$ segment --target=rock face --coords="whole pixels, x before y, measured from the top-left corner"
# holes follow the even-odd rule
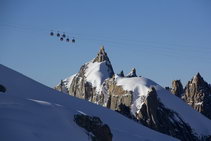
[[[106,80],[103,85],[106,90],[103,91],[109,94],[109,95],[107,103],[107,107],[120,113],[124,115],[129,118],[133,119],[150,128],[171,136],[178,138],[184,141],[197,141],[198,139],[194,134],[194,133],[189,125],[184,122],[177,113],[165,107],[158,99],[156,90],[152,87],[149,91],[147,95],[147,96],[142,98],[143,102],[142,106],[134,116],[130,111],[132,110],[130,108],[133,103],[133,96],[134,92],[132,91],[128,91],[124,90],[122,86],[118,86],[117,82],[115,78],[111,78]]]
[[[184,92],[184,90],[182,84],[180,80],[174,80],[172,83],[171,93],[177,96],[177,97],[181,97]]]
[[[136,73],[136,69],[134,68],[132,68],[131,72],[126,76],[129,77],[137,77]]]
[[[6,88],[2,85],[0,83],[0,92],[6,93],[4,92],[6,92]]]
[[[199,140],[195,136],[190,126],[185,123],[178,115],[178,114],[171,110],[166,108],[159,100],[157,97],[157,95],[156,90],[152,87],[150,91],[149,90],[148,95],[145,100],[140,110],[137,114],[136,116],[137,120],[146,126],[163,133],[166,134],[167,134],[180,139],[184,141],[192,141]]]
[[[88,135],[91,137],[92,141],[112,141],[112,136],[113,136],[109,127],[107,124],[103,124],[103,123],[99,117],[93,117],[86,115],[82,115],[82,114],[80,115],[78,114],[74,116],[74,120],[76,123],[78,125],[86,130]]]
[[[55,89],[64,93],[68,93],[68,89],[65,85],[65,83],[62,79],[60,83],[60,84],[55,87]]]
[[[190,81],[188,83],[185,88],[185,95],[183,97],[184,100],[196,110],[200,112],[204,115],[211,119],[211,89],[208,83],[204,81],[204,80],[198,72],[197,75],[193,77],[194,78]]]
[[[123,69],[118,75],[118,76],[123,77],[124,77],[124,74]]]
[[[103,94],[105,95],[105,99],[106,107],[111,109],[114,110],[119,111],[121,113],[123,109],[124,110],[121,106],[124,106],[129,108],[132,103],[132,92],[124,90],[121,86],[117,86],[115,79],[116,78],[110,78],[112,79],[107,79],[103,84]],[[126,116],[130,116],[130,113],[129,115]],[[107,95],[107,99],[106,97]]]
[[[106,52],[105,51],[104,46],[101,48],[100,49],[99,53],[98,53],[96,58],[94,59],[93,64],[95,62],[99,62],[108,61],[110,64],[110,61],[108,57]]]

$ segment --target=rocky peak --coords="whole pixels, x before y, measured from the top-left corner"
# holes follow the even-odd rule
[[[191,128],[187,125],[185,123],[178,115],[178,114],[171,110],[165,107],[159,100],[156,89],[153,87],[151,87],[148,92],[148,95],[145,100],[139,112],[137,113],[136,118],[144,125],[150,128],[158,131],[175,137],[178,138],[183,141],[195,141],[197,140],[192,132]],[[179,119],[179,121],[174,118]]]
[[[109,78],[111,78],[115,75],[114,74],[113,68],[105,50],[103,46],[98,53],[96,58],[93,59],[93,60],[86,63],[81,67],[78,73],[71,78],[71,82],[67,84],[69,85],[65,85],[67,90],[69,94],[77,97],[83,99],[85,99],[92,102],[100,104],[101,103],[103,103],[104,99],[103,94],[101,94],[101,86],[104,81]],[[61,87],[56,87],[57,90],[61,90],[62,82],[61,82],[59,86]]]
[[[81,114],[78,114],[74,115],[74,120],[78,126],[82,127],[83,128],[87,131],[87,133],[91,139],[93,141],[112,141],[112,136],[113,136],[110,129],[108,125],[103,123],[99,117],[94,117],[86,115]]]
[[[185,88],[185,95],[183,97],[184,100],[196,110],[200,112],[206,116],[211,119],[211,109],[208,107],[211,107],[211,99],[210,94],[211,96],[211,90],[209,85],[203,78],[200,74],[201,73],[197,73],[192,79],[193,80],[189,81]]]
[[[199,85],[204,83],[204,81],[202,77],[199,72],[193,77],[192,82],[192,83],[199,84]]]
[[[157,93],[154,87],[151,87],[148,92],[148,95],[144,102],[144,103],[140,110],[138,117],[139,118],[142,120],[143,119],[145,119],[144,123],[145,122],[146,122],[145,124],[151,127],[153,127],[158,123],[157,118],[157,110],[159,105],[158,105],[159,103],[157,97]]]
[[[181,97],[184,91],[183,86],[180,80],[175,80],[172,82],[172,86],[171,93],[179,97]]]
[[[198,91],[196,92],[204,93],[208,93],[205,95],[209,96],[207,95],[211,94],[210,86],[209,85],[203,78],[200,74],[201,73],[197,73],[192,79],[191,82],[190,80],[186,86],[186,90],[191,89],[195,92]]]
[[[132,68],[131,72],[126,76],[129,77],[137,77],[136,73],[136,69],[134,68]]]
[[[100,49],[100,50],[97,55],[98,56],[94,59],[93,63],[96,62],[101,62],[106,61],[110,62],[110,61],[108,57],[106,52],[105,51],[104,47],[103,45]]]
[[[124,74],[123,69],[118,75],[118,76],[123,77],[124,77]]]

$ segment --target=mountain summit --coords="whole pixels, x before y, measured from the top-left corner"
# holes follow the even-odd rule
[[[127,117],[133,119],[146,126],[150,128],[160,132],[177,138],[183,141],[195,141],[207,139],[207,140],[211,138],[211,121],[193,109],[184,102],[179,98],[163,88],[159,85],[151,80],[143,77],[138,77],[136,74],[136,69],[132,69],[128,76],[124,76],[123,70],[121,74],[114,74],[113,68],[110,61],[104,48],[101,48],[97,55],[97,57],[85,64],[81,67],[79,72],[63,80],[65,89],[66,89],[68,94],[75,96],[106,107],[113,110],[118,112]],[[198,74],[193,81],[202,82],[202,81]],[[56,88],[57,90],[61,90],[61,83]],[[182,93],[176,89],[175,89],[175,92]]]
[[[182,98],[190,105],[196,110],[200,112],[206,116],[210,119],[211,119],[211,87],[209,85],[203,78],[200,74],[201,73],[197,73],[188,83],[185,88],[185,94]]]
[[[109,58],[108,57],[106,52],[105,51],[104,47],[103,45],[100,49],[100,50],[97,55],[97,56],[94,60],[93,62],[101,62],[106,61],[110,62]]]
[[[131,72],[128,72],[130,73],[126,76],[129,77],[137,77],[136,73],[136,69],[134,68],[132,68]]]
[[[95,103],[103,103],[103,95],[101,94],[102,90],[102,83],[103,83],[105,79],[111,78],[114,74],[113,68],[106,52],[105,51],[104,47],[101,47],[96,57],[90,61],[86,63],[81,67],[79,72],[63,80],[64,84],[63,86],[62,83],[61,83],[55,87],[56,89],[77,97],[88,100]]]

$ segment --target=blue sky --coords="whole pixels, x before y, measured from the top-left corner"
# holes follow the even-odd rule
[[[205,0],[144,0],[108,0],[104,1],[94,0],[90,1],[78,0],[0,0],[0,43],[1,53],[0,60],[1,64],[7,66],[51,87],[57,84],[62,79],[79,71],[81,65],[95,57],[100,47],[104,45],[112,63],[115,72],[117,73],[123,70],[127,74],[133,66],[137,69],[137,73],[142,76],[147,77],[164,86],[171,85],[171,81],[175,79],[181,79],[184,85],[199,71],[207,82],[211,83],[211,77],[210,73],[211,67],[211,1]],[[50,37],[49,33],[51,29],[63,32],[63,31],[76,38],[76,43],[72,44],[59,41],[56,37]]]

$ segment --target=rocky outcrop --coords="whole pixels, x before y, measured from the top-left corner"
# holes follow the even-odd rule
[[[208,83],[201,77],[200,73],[197,73],[197,75],[193,77],[191,81],[189,81],[185,88],[185,93],[183,97],[184,100],[196,110],[206,116],[210,119],[211,119],[211,89]]]
[[[183,86],[180,80],[174,80],[172,83],[171,93],[177,96],[177,97],[181,97],[184,92]]]
[[[120,112],[124,109],[120,106],[124,106],[123,105],[129,108],[132,103],[132,93],[131,91],[127,91],[122,88],[121,86],[117,86],[115,79],[116,78],[110,78],[112,79],[107,79],[103,84],[103,93],[106,97],[107,95],[107,99],[105,98],[106,107],[111,108],[109,109],[115,110]],[[128,116],[130,116],[129,114]]]
[[[87,131],[88,136],[90,136],[92,140],[93,141],[112,141],[112,136],[113,136],[109,127],[107,124],[103,124],[103,123],[99,117],[93,117],[86,115],[78,114],[74,116],[74,120],[78,126],[79,126],[83,128]]]
[[[2,85],[0,83],[0,92],[6,93],[4,92],[6,92],[6,88]]]
[[[98,103],[99,104],[103,103],[103,95],[99,94],[96,92],[96,88],[92,86],[92,84],[86,81],[86,78],[84,74],[85,74],[86,69],[86,65],[83,65],[80,70],[78,74],[74,77],[71,84],[69,88],[69,94],[79,98],[84,99],[90,101],[94,103]]]
[[[125,77],[137,77],[136,70],[135,68],[132,68],[131,72]]]
[[[67,87],[66,88],[65,84],[63,80],[61,80],[60,84],[54,87],[54,89],[55,89],[64,93],[69,93],[69,91]]]
[[[93,60],[93,64],[95,62],[101,62],[106,61],[110,62],[109,58],[108,57],[106,52],[105,51],[104,47],[105,46],[101,47],[99,53],[98,51],[97,57]]]
[[[124,77],[124,74],[123,69],[118,75],[118,76],[123,77]]]
[[[167,86],[165,88],[167,91],[171,92],[171,88]]]
[[[104,88],[106,88],[105,92],[109,94],[108,100],[107,103],[107,107],[120,113],[129,118],[133,119],[150,128],[169,135],[180,139],[184,141],[197,141],[198,139],[194,134],[190,126],[183,121],[178,114],[171,110],[166,108],[158,99],[156,90],[152,87],[149,91],[148,94],[143,101],[144,101],[140,110],[134,115],[130,112],[130,108],[133,103],[133,92],[124,90],[122,87],[117,85],[115,78],[110,78],[112,79],[107,79],[104,83]]]
[[[197,141],[198,139],[194,134],[190,126],[183,121],[178,114],[171,110],[166,108],[165,107],[159,100],[157,96],[156,90],[154,88],[150,88],[152,89],[148,92],[148,95],[145,100],[140,110],[137,114],[136,116],[137,120],[143,124],[144,125],[150,128],[177,138],[184,141]]]

